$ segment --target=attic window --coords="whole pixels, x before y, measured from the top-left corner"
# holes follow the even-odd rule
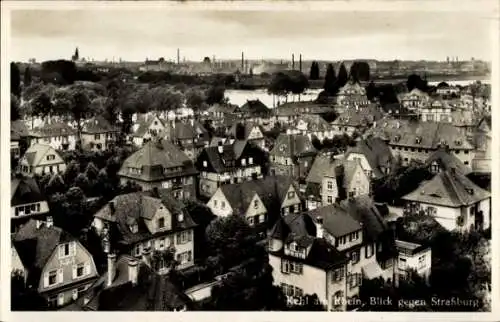
[[[400,136],[398,135],[396,135],[394,139],[397,143],[400,139]]]
[[[473,195],[474,194],[474,190],[471,188],[466,188],[467,193],[470,193],[468,194]]]
[[[137,233],[138,231],[138,227],[137,223],[134,223],[129,226],[131,232],[133,233]]]
[[[207,161],[203,161],[203,167],[205,167],[205,169],[208,165]]]
[[[51,161],[49,160],[54,160],[55,159],[55,155],[49,155],[47,156],[47,160]]]
[[[455,144],[459,146],[463,143],[459,140],[456,140],[455,143]]]
[[[421,142],[421,137],[416,137],[416,141],[415,139],[416,144],[420,144]]]

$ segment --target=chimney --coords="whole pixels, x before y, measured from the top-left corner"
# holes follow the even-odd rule
[[[116,273],[116,254],[112,253],[113,254],[108,254],[107,265],[107,271],[108,275],[107,278],[107,286],[109,287],[113,283]]]
[[[299,71],[302,72],[302,54],[300,54],[299,57]]]
[[[315,225],[316,227],[316,237],[318,238],[322,238],[324,237],[323,218],[318,216],[319,217],[316,217]]]
[[[295,67],[294,54],[292,54],[292,70],[295,70]]]
[[[36,229],[40,229],[42,227],[43,223],[42,221],[38,220],[36,220]]]
[[[147,266],[151,267],[150,258],[151,249],[143,247],[142,256],[142,260]]]
[[[128,264],[128,269],[129,281],[134,285],[136,285],[138,282],[138,261],[134,258],[130,258]]]
[[[116,209],[115,208],[115,204],[113,200],[112,200],[108,202],[109,207],[112,214],[114,214]]]
[[[223,153],[223,147],[222,142],[219,141],[218,144],[218,153],[221,154]]]
[[[49,228],[53,226],[53,220],[52,216],[48,216],[46,219],[46,224],[48,229]]]
[[[244,52],[242,52],[241,57],[241,65],[242,73],[244,73]]]
[[[180,64],[180,50],[178,47],[177,52],[177,64]]]

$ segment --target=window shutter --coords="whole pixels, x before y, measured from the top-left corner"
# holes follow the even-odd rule
[[[72,277],[73,279],[77,278],[77,265],[73,265],[72,268]]]
[[[90,263],[88,261],[86,264],[85,262],[84,273],[86,275],[90,275],[91,271]]]
[[[63,269],[61,268],[60,267],[57,271],[57,279],[58,283],[63,283],[64,279],[63,273]]]
[[[44,287],[48,287],[49,285],[49,273],[47,272],[45,273],[44,274],[43,283]]]

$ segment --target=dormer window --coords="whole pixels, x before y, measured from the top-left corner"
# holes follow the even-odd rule
[[[256,210],[259,206],[259,204],[258,200],[255,200],[254,203],[254,207]]]
[[[165,219],[166,218],[162,217],[158,219],[157,224],[158,228],[161,229],[165,228]]]
[[[50,161],[55,159],[55,155],[52,154],[47,156],[47,160]]]
[[[416,141],[415,139],[416,144],[420,144],[421,142],[421,137],[416,137]]]
[[[241,159],[241,164],[242,166],[246,166],[246,159],[242,158],[244,159]]]
[[[253,158],[251,157],[249,157],[249,164],[252,165],[253,163]]]
[[[138,227],[137,223],[132,223],[134,224],[129,225],[129,228],[132,233],[137,233],[138,231]]]
[[[475,194],[474,193],[474,190],[471,188],[466,188],[467,193],[471,195]]]
[[[181,212],[177,214],[177,221],[181,223],[182,222],[184,221],[184,214]]]
[[[456,140],[455,143],[458,147],[459,146],[463,143],[459,140]]]
[[[400,135],[396,135],[394,139],[396,142],[399,142],[400,138]]]

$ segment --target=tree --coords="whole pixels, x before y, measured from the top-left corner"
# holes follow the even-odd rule
[[[10,92],[19,98],[21,94],[21,79],[20,72],[19,68],[17,64],[13,62],[11,62],[10,67]]]
[[[366,92],[368,100],[373,101],[373,100],[380,95],[377,94],[379,94],[375,85],[373,81],[370,81],[370,82],[366,88]]]
[[[20,119],[21,117],[21,113],[18,99],[15,95],[11,93],[10,110],[10,115],[11,121],[16,121]]]
[[[79,173],[75,179],[74,183],[74,187],[77,187],[81,189],[84,193],[89,191],[90,186],[89,181],[89,180],[85,174],[86,173]]]
[[[24,73],[23,86],[26,87],[31,85],[32,79],[31,71],[30,67],[26,67]]]
[[[192,88],[185,93],[187,107],[191,108],[196,111],[196,110],[200,110],[203,105],[205,98],[203,95],[199,90]]]
[[[318,80],[320,76],[319,68],[319,64],[315,61],[313,61],[311,65],[310,72],[310,74],[309,79],[314,80]]]
[[[348,79],[348,73],[344,63],[341,63],[337,77],[337,87],[340,88],[344,86],[347,83]]]
[[[290,91],[291,85],[291,79],[289,75],[282,72],[279,72],[274,74],[272,79],[268,87],[268,93],[273,95],[280,96],[284,96],[286,100]]]
[[[223,282],[212,289],[211,298],[206,309],[215,310],[275,310],[285,308],[285,300],[280,288],[273,285],[272,268],[269,264],[266,250],[257,243],[258,237],[241,216],[234,215],[228,217],[218,218],[211,222],[206,230],[209,253],[207,264],[219,273],[228,272],[227,278]]]
[[[72,186],[77,176],[80,172],[80,167],[79,163],[75,160],[73,160],[69,162],[63,175],[64,182],[69,185]]]
[[[223,86],[211,86],[207,91],[205,95],[206,97],[205,101],[208,105],[219,104],[223,103],[225,95],[225,87]]]
[[[331,96],[336,95],[338,89],[337,85],[337,81],[334,68],[332,64],[329,64],[326,71],[324,85],[323,87],[326,92]]]
[[[427,81],[423,80],[420,76],[415,74],[411,74],[408,78],[406,83],[408,91],[412,91],[415,87],[416,88],[422,91],[426,91],[428,90],[428,86]]]
[[[73,92],[73,104],[71,109],[71,113],[74,121],[76,122],[77,132],[77,140],[79,148],[81,148],[81,143],[82,121],[85,119],[92,116],[92,113],[90,109],[90,101],[87,92],[79,89]]]
[[[75,62],[66,60],[54,60],[50,61],[46,61],[42,63],[41,76],[46,82],[50,83],[54,82],[64,84],[73,84],[76,79],[77,72],[77,68]]]
[[[42,118],[44,118],[48,116],[53,110],[53,104],[51,98],[47,92],[43,91],[36,97],[34,99],[31,103],[32,107],[32,115],[34,116],[38,116]]]
[[[355,81],[368,81],[370,78],[370,68],[368,63],[363,61],[356,61],[351,65],[350,70],[350,77]]]
[[[60,116],[67,117],[68,117],[71,112],[71,109],[73,105],[73,97],[68,89],[64,88],[60,88],[54,93],[53,102],[53,114]]]
[[[289,87],[289,91],[293,94],[298,95],[299,100],[300,102],[300,96],[309,86],[309,82],[307,78],[304,74],[299,71],[290,71],[289,74],[290,80]]]
[[[52,175],[44,189],[46,194],[48,195],[52,195],[56,193],[63,193],[67,191],[67,187],[65,184],[64,180],[60,174],[55,174],[53,175]]]

